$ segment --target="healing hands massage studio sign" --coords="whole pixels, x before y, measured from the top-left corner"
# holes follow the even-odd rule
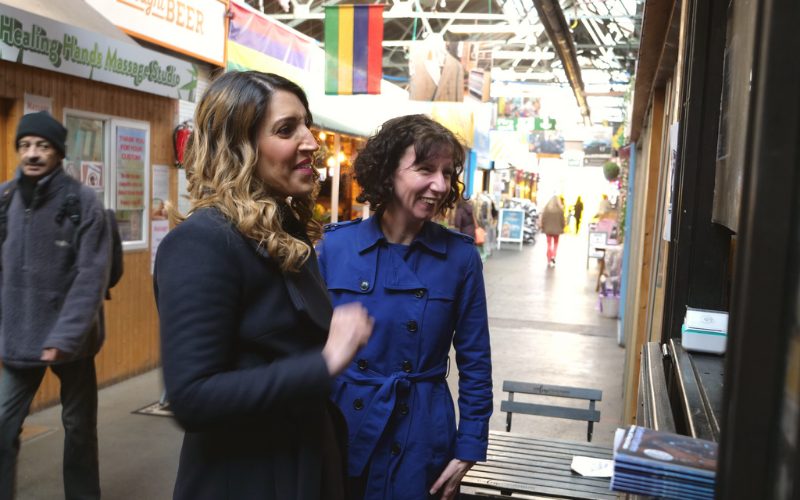
[[[0,4],[0,59],[11,61],[27,65],[177,99],[189,99],[196,82],[196,70],[192,64],[136,45],[123,42]]]

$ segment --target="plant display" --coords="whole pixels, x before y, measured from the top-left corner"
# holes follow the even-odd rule
[[[610,182],[616,180],[619,176],[620,172],[620,168],[617,163],[612,161],[607,161],[603,166],[603,173],[605,178]]]

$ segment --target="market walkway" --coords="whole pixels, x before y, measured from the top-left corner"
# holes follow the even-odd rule
[[[593,442],[610,445],[614,429],[621,424],[621,383],[624,353],[616,342],[616,321],[601,317],[596,309],[597,299],[594,289],[597,271],[593,264],[585,270],[585,234],[580,237],[563,235],[556,269],[547,269],[544,238],[520,252],[513,246],[493,254],[485,265],[494,365],[495,413],[491,421],[491,429],[504,430],[505,416],[499,412],[502,379],[510,379],[564,385],[581,385],[602,389],[604,400],[598,405],[603,417],[595,429]],[[160,372],[156,370],[100,391],[99,428],[101,476],[103,497],[108,500],[170,499],[176,471],[181,439],[181,432],[170,418],[130,413],[157,400],[161,390]],[[57,406],[29,416],[19,464],[19,500],[63,498],[61,478],[61,459],[63,436],[59,420],[61,409]],[[514,419],[514,432],[532,435],[577,440],[585,439],[586,425],[580,422],[520,416]],[[453,369],[450,376],[454,393],[457,370]]]

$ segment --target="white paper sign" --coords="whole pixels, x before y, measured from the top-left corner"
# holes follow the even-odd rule
[[[155,260],[158,247],[163,239],[169,231],[169,222],[166,220],[152,220],[151,225],[151,263],[150,270],[152,275],[154,270]]]
[[[674,188],[675,172],[678,150],[678,145],[679,123],[676,122],[671,125],[669,131],[670,149],[668,163],[669,161],[668,182],[666,187],[664,216],[663,233],[662,238],[666,241],[671,241],[671,229]]]
[[[92,188],[96,191],[103,191],[104,185],[103,175],[104,167],[101,162],[83,161],[81,164],[81,180],[83,184]]]
[[[604,255],[605,249],[607,245],[607,238],[608,234],[605,232],[589,232],[588,257],[591,258],[602,258]]]
[[[169,168],[165,165],[153,165],[152,191],[151,208],[151,216],[152,220],[163,220],[167,219],[166,204],[169,200]]]
[[[53,115],[52,102],[52,98],[48,97],[25,93],[24,98],[24,107],[23,114],[35,113],[36,112],[45,111],[51,115]]]
[[[152,183],[153,187],[153,199],[158,199],[162,201],[166,201],[169,200],[169,168],[165,165],[157,165],[159,164],[153,166],[153,179]]]
[[[185,170],[181,169],[178,173],[178,209],[182,214],[186,215],[191,207],[188,189],[188,182],[185,175]]]
[[[582,476],[591,477],[611,477],[613,470],[613,460],[600,459],[582,456],[574,456],[571,465],[571,469]]]

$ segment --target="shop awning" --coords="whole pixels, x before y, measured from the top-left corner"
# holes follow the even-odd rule
[[[77,27],[111,38],[129,43],[135,43],[130,37],[114,25],[83,0],[0,0],[0,3],[68,25]]]
[[[60,0],[56,2],[37,0],[0,0],[0,15],[4,18],[0,30],[0,58],[12,62],[171,98],[190,98],[197,79],[197,71],[193,64],[161,52],[141,47],[82,0]]]

